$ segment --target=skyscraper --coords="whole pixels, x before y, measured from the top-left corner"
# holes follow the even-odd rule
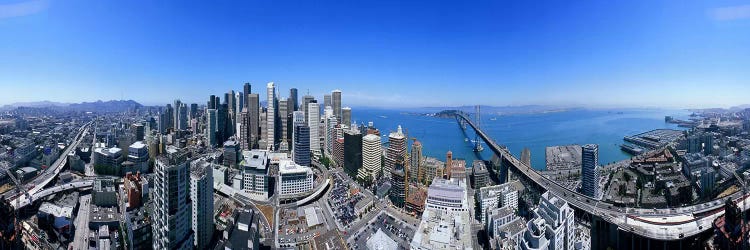
[[[288,100],[279,100],[279,108],[278,106],[279,115],[278,113],[280,123],[278,126],[279,129],[277,131],[281,139],[280,148],[281,150],[289,150],[287,149],[281,149],[281,144],[289,146],[288,139],[292,138],[288,134],[288,123],[287,125],[288,120],[287,111],[288,113],[289,105]]]
[[[343,167],[345,172],[350,175],[352,179],[356,179],[359,169],[363,163],[362,148],[363,137],[359,130],[355,129],[344,129],[343,162]]]
[[[350,107],[346,107],[342,108],[342,124],[348,127],[351,127],[352,125],[351,114],[352,116],[352,111]]]
[[[406,170],[404,164],[404,158],[399,158],[395,164],[394,168],[391,172],[391,188],[389,192],[389,197],[392,203],[397,207],[403,208],[405,203],[406,195],[408,188],[407,181],[407,177]]]
[[[338,124],[336,117],[328,114],[331,112],[326,112],[325,125],[326,125],[325,138],[325,151],[327,155],[332,155],[333,151],[333,146],[334,140],[338,139],[338,138],[335,132],[335,129]],[[327,110],[330,110],[330,107],[328,107]]]
[[[320,143],[319,127],[320,121],[319,113],[320,109],[319,104],[314,102],[310,102],[312,103],[308,103],[308,112],[306,116],[307,123],[310,130],[310,151],[317,154],[321,154]]]
[[[169,114],[165,112],[163,112],[158,115],[158,130],[160,134],[166,134],[169,126],[169,118],[168,120]]]
[[[599,192],[599,185],[598,183],[599,179],[598,156],[598,145],[594,144],[587,144],[582,147],[582,190],[582,194],[590,196],[596,198]]]
[[[217,115],[217,110],[215,109],[207,109],[206,112],[206,139],[208,143],[211,147],[214,147],[219,144],[217,144],[217,122],[218,124]]]
[[[248,107],[249,121],[248,119],[249,124],[248,125],[250,132],[250,138],[251,148],[257,148],[257,144],[260,139],[260,113],[259,94],[248,94],[246,100]]]
[[[424,177],[424,171],[421,166],[422,164],[422,160],[423,156],[422,151],[422,145],[420,141],[415,141],[412,145],[411,150],[409,167],[410,167],[409,175],[408,177],[411,182],[422,182]]]
[[[190,104],[190,109],[189,114],[190,114],[189,118],[192,119],[198,118],[197,117],[198,107],[198,104],[197,103],[194,103]]]
[[[298,94],[298,90],[295,88],[291,88],[290,91],[290,97],[289,95],[290,102],[289,100],[289,105],[291,108],[290,110],[294,111],[298,111],[299,109]]]
[[[238,138],[242,150],[248,150],[252,149],[252,144],[251,140],[252,138],[251,134],[250,121],[250,117],[249,113],[245,107],[243,111],[240,114],[240,122]]]
[[[390,176],[390,172],[394,169],[395,165],[399,162],[399,159],[407,159],[407,144],[405,135],[404,135],[401,127],[399,124],[397,131],[390,133],[389,138],[389,145],[387,149],[386,160],[385,165],[384,176]]]
[[[190,191],[188,183],[189,175],[189,164],[185,153],[172,149],[170,152],[169,148],[167,154],[159,156],[155,161],[154,194],[153,236],[153,249],[193,249],[194,244],[191,223],[191,204],[189,200],[190,195]]]
[[[301,104],[301,108],[304,112],[306,120],[307,123],[309,119],[308,103],[317,102],[314,98],[314,97],[309,95],[305,95]],[[318,108],[318,113],[320,112]]]
[[[193,162],[190,168],[190,200],[192,207],[192,229],[194,236],[194,246],[198,249],[207,249],[214,232],[214,228],[213,214],[214,210],[213,189],[213,168],[209,162],[202,160],[198,160]]]
[[[330,94],[326,94],[325,96],[324,94],[324,106],[321,108],[325,109],[327,107],[332,107],[332,98]]]
[[[172,130],[175,128],[174,123],[174,117],[175,113],[174,108],[170,105],[172,104],[167,104],[166,107],[165,112],[166,116],[165,123],[166,127],[165,133],[169,132],[166,130]]]
[[[303,111],[295,111],[293,117],[294,123],[293,146],[293,150],[294,162],[299,165],[306,166],[310,166],[311,161],[310,159],[311,155],[310,150],[310,127],[304,122]]]
[[[341,124],[343,120],[342,109],[342,107],[341,90],[335,90],[333,91],[332,92],[332,98],[331,102],[334,112],[334,114],[337,118],[339,123]],[[351,124],[343,123],[344,125],[348,126]]]
[[[358,180],[365,182],[368,180],[372,183],[375,181],[381,170],[381,161],[382,151],[380,137],[376,135],[372,134],[367,134],[362,139],[362,153],[363,163],[362,167],[358,170]]]
[[[228,108],[226,103],[221,103],[223,104],[218,104],[217,115],[217,145],[221,145],[229,136],[227,131],[232,131],[229,129],[231,122],[229,119]]]
[[[701,151],[701,147],[700,138],[696,135],[691,135],[687,137],[687,143],[688,147],[687,149],[688,153],[697,153]]]
[[[250,106],[248,104],[248,95],[251,94],[251,87],[250,83],[245,82],[243,88],[243,95],[245,98],[245,108],[251,109],[250,108]]]
[[[207,109],[217,109],[216,95],[210,95],[209,100],[207,104]]]
[[[180,130],[180,124],[179,126],[180,118],[181,114],[180,113],[182,105],[181,101],[179,99],[175,99],[177,100],[174,100],[174,105],[173,107],[175,111],[172,115],[173,115],[172,119],[173,123],[173,126],[174,130]]]
[[[266,123],[267,121],[266,128],[267,132],[266,144],[267,144],[266,148],[269,150],[275,149],[275,139],[276,115],[274,103],[275,101],[275,88],[273,82],[269,82],[267,85],[267,102]]]
[[[188,109],[186,104],[182,103],[181,104],[180,106],[176,108],[178,110],[177,121],[177,126],[176,130],[181,130],[179,131],[187,130],[188,124]]]

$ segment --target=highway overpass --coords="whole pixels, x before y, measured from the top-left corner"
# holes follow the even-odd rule
[[[566,201],[579,212],[590,213],[592,220],[592,246],[596,246],[593,234],[606,234],[599,238],[600,247],[607,247],[602,244],[614,244],[615,248],[621,249],[626,248],[640,249],[644,248],[641,242],[630,244],[620,241],[641,241],[646,240],[648,248],[665,248],[669,246],[687,247],[690,243],[681,243],[682,239],[690,240],[700,235],[705,235],[712,227],[713,221],[724,213],[724,205],[727,199],[734,199],[743,210],[748,209],[748,196],[743,196],[741,192],[737,192],[727,197],[704,203],[685,207],[673,208],[650,209],[617,207],[613,204],[595,199],[581,194],[565,187],[547,178],[511,154],[506,147],[499,145],[482,130],[476,127],[472,120],[463,113],[457,111],[456,116],[458,122],[464,122],[472,127],[479,136],[494,153],[502,159],[502,163],[508,166],[505,170],[512,169],[527,180],[533,183],[542,190],[546,190]]]
[[[32,196],[41,190],[57,177],[67,162],[67,155],[76,148],[83,139],[88,131],[89,127],[92,123],[92,121],[80,127],[73,143],[67,146],[58,159],[50,166],[39,175],[30,181],[24,184],[24,187],[27,188],[26,192]],[[16,202],[23,202],[26,195],[20,194],[14,189],[3,194],[9,199],[10,204],[16,208]],[[18,207],[24,207],[24,205]]]

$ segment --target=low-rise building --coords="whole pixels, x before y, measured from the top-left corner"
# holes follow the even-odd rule
[[[98,178],[93,181],[92,199],[92,203],[98,206],[114,206],[118,205],[117,200],[115,184],[113,179],[109,178]]]
[[[391,238],[387,235],[379,228],[378,231],[374,234],[366,241],[366,245],[368,250],[394,250],[398,249],[398,243]]]
[[[308,167],[298,165],[290,160],[285,160],[280,162],[279,167],[279,174],[278,187],[279,195],[283,197],[292,197],[307,193],[313,190],[313,171]]]
[[[268,173],[270,165],[269,152],[265,150],[247,150],[242,152],[243,158],[240,164],[242,172],[242,181],[240,187],[245,193],[249,194],[251,198],[259,200],[267,200],[270,194],[269,193],[270,178]]]
[[[484,161],[480,160],[475,160],[473,163],[472,170],[472,174],[474,182],[474,189],[478,189],[487,186],[491,183],[489,173]]]

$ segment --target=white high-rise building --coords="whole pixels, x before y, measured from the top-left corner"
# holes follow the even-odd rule
[[[307,121],[310,128],[310,148],[311,152],[319,155],[321,154],[320,145],[320,137],[319,130],[320,118],[319,114],[320,110],[320,107],[318,103],[309,103],[307,109],[308,113]]]
[[[396,164],[402,159],[408,161],[407,140],[401,126],[399,125],[396,132],[391,132],[389,136],[389,145],[387,149],[385,166],[384,173],[385,176],[390,176],[391,171],[393,171]]]
[[[565,250],[571,250],[575,249],[575,235],[574,212],[567,202],[554,195],[549,192],[545,192],[540,199],[539,206],[533,210],[534,218],[528,222],[528,230],[518,244],[520,249],[540,249],[541,247],[548,246],[543,249]]]
[[[326,123],[325,143],[326,149],[326,153],[327,155],[331,155],[334,153],[333,146],[334,141],[339,138],[337,128],[338,122],[335,116],[328,116],[325,121]]]
[[[365,180],[369,175],[370,180],[374,182],[378,175],[381,170],[381,158],[382,154],[381,141],[379,136],[373,134],[369,134],[362,137],[362,155],[363,163],[362,167],[358,170],[358,179]]]
[[[267,136],[266,141],[266,148],[269,150],[274,150],[275,140],[275,108],[275,88],[273,82],[269,82],[267,85],[267,100],[266,123],[266,131],[267,129],[266,136]]]
[[[213,218],[214,205],[213,194],[213,169],[210,163],[204,160],[198,160],[193,162],[190,171],[190,195],[192,206],[192,228],[195,240],[194,245],[198,249],[207,249],[211,240],[215,228]]]
[[[489,211],[495,208],[502,207],[508,207],[513,211],[518,211],[518,192],[515,187],[521,184],[518,180],[513,182],[510,182],[499,185],[484,187],[480,188],[477,194],[477,200],[479,201],[481,209],[480,212],[480,217],[483,225],[486,225],[487,221],[486,221]]]
[[[178,152],[174,149],[167,149],[167,154],[158,157],[155,162],[154,201],[154,211],[152,233],[153,238],[152,249],[193,249],[194,245],[191,224],[191,204],[189,201],[190,192],[188,183],[189,177],[189,164],[185,155]]]

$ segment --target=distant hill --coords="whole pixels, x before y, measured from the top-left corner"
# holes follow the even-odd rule
[[[86,102],[75,104],[71,104],[67,107],[73,111],[90,112],[102,112],[106,113],[111,112],[122,112],[130,110],[136,108],[140,108],[144,106],[132,100],[118,100],[102,101],[100,100],[95,102]]]
[[[117,100],[103,101],[99,100],[95,102],[69,103],[63,103],[47,101],[35,102],[23,102],[15,103],[3,106],[0,110],[8,110],[20,107],[41,108],[50,108],[63,111],[90,112],[99,112],[103,113],[116,112],[124,112],[136,108],[144,107],[139,103],[132,100]]]
[[[3,106],[2,109],[10,109],[18,107],[30,107],[34,108],[55,107],[64,107],[70,105],[66,103],[53,102],[44,100],[46,101],[32,102],[19,102],[6,105]]]

